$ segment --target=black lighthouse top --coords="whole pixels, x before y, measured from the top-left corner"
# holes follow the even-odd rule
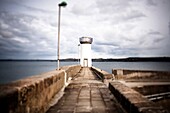
[[[93,40],[93,38],[89,37],[81,37],[80,39],[80,43],[83,44],[91,44]]]

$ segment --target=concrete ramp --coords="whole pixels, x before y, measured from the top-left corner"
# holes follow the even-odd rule
[[[122,108],[115,98],[111,93],[108,88],[90,69],[91,68],[82,68],[80,72],[80,73],[77,74],[77,76],[73,78],[72,82],[65,88],[65,91],[63,96],[58,102],[58,103],[51,107],[47,112],[48,113],[126,113]]]

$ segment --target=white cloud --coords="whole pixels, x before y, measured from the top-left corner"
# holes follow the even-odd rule
[[[65,58],[78,57],[78,48],[79,38],[83,36],[91,36],[94,40],[92,44],[93,57],[99,58],[114,57],[145,56],[170,56],[169,47],[168,41],[170,40],[170,30],[169,26],[170,20],[170,16],[169,12],[170,8],[170,0],[144,0],[140,1],[134,0],[92,0],[94,1],[88,0],[84,1],[80,0],[73,0],[75,1],[68,0],[67,3],[68,3],[67,7],[61,9],[61,41],[60,39],[61,58]],[[47,0],[31,0],[27,1],[23,0],[1,0],[0,15],[0,49],[0,58],[34,58],[36,59],[41,58],[56,59],[57,45],[57,32],[58,10],[57,1],[53,0],[45,1]]]

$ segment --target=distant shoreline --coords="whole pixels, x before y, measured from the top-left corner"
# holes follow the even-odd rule
[[[130,57],[128,58],[121,58],[117,59],[113,58],[106,58],[108,59],[102,58],[92,59],[93,62],[170,62],[170,57]],[[53,60],[37,59],[0,59],[0,61],[21,61],[28,62],[26,61],[31,62],[37,61],[35,62],[39,61],[42,62],[40,61],[55,62],[58,60]],[[69,58],[65,59],[60,59],[60,61],[65,62],[76,62],[79,60],[77,59],[72,58]]]

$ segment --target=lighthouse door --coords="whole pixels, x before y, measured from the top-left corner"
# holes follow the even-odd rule
[[[85,66],[83,67],[88,67],[88,59],[84,59],[83,65]]]

